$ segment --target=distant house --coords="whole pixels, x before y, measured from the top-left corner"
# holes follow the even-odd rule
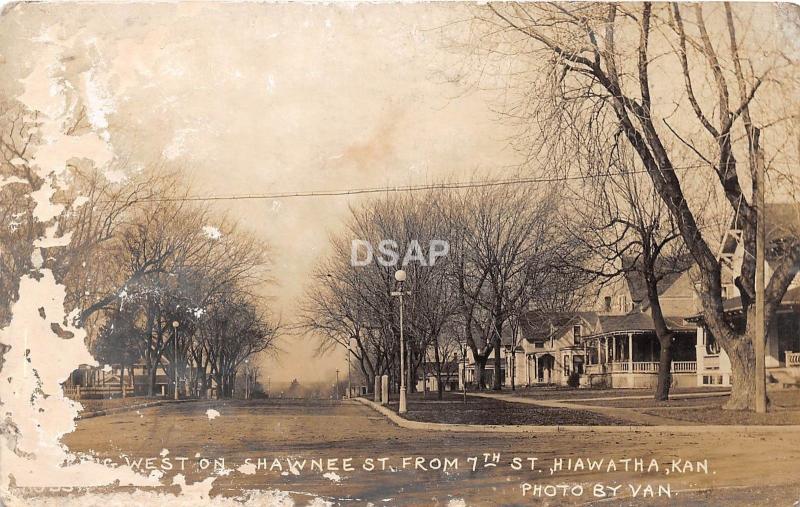
[[[427,361],[417,369],[416,390],[420,392],[424,390],[433,392],[438,390],[438,384],[440,377],[444,391],[455,391],[460,389],[460,376],[463,365],[459,358],[457,353],[452,359],[442,360],[441,370],[441,376],[437,375],[436,363],[432,361]]]
[[[586,338],[597,325],[597,315],[593,312],[564,312],[543,314],[529,311],[523,318],[520,326],[522,338],[516,352],[515,363],[515,381],[517,385],[556,384],[566,384],[571,372],[583,374],[586,354],[584,343]]]

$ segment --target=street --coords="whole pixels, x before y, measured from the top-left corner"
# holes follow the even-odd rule
[[[130,462],[163,471],[167,477],[182,472],[189,484],[214,474],[214,459],[219,471],[211,494],[232,496],[251,489],[289,491],[300,506],[317,497],[336,503],[417,504],[446,504],[461,498],[468,505],[592,504],[607,500],[612,504],[707,504],[744,505],[762,504],[791,505],[800,498],[797,472],[800,461],[800,432],[766,436],[756,431],[726,431],[721,434],[676,435],[639,433],[489,434],[483,435],[429,431],[411,431],[396,427],[370,408],[351,402],[272,400],[268,401],[197,402],[163,406],[83,420],[63,441],[74,452],[94,451],[99,458],[108,458],[116,464]],[[220,415],[209,419],[207,410],[216,410]],[[551,474],[551,469],[557,461],[562,469]],[[589,460],[595,461],[596,469],[589,471]],[[657,460],[658,471],[652,469],[652,459]],[[614,460],[614,470],[609,470],[609,460]]]

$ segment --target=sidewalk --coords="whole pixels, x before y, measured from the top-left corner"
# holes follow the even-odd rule
[[[507,394],[477,393],[468,393],[469,396],[497,399],[505,402],[534,405],[545,407],[579,410],[585,410],[608,416],[630,421],[641,425],[654,426],[687,426],[691,423],[652,415],[640,413],[634,409],[618,407],[608,407],[580,404],[579,402],[585,400],[544,400]],[[601,401],[621,399],[647,399],[651,397],[616,397],[587,399],[586,401]],[[692,395],[683,395],[689,397]]]
[[[658,417],[639,414],[643,417],[652,417],[655,422],[644,423],[655,425],[647,426],[620,425],[616,426],[592,426],[524,425],[449,424],[414,421],[402,417],[389,408],[364,398],[355,398],[355,401],[363,404],[383,415],[393,423],[400,427],[413,430],[456,432],[509,433],[535,433],[539,434],[568,432],[583,433],[664,433],[687,434],[718,433],[722,432],[775,433],[800,432],[800,425],[701,425],[679,424],[669,419],[669,424],[661,424],[665,420]],[[507,402],[529,404],[538,404],[532,400],[516,397],[507,397],[495,395],[471,395],[495,397]],[[558,402],[547,402],[556,403],[562,408],[574,408]],[[588,407],[580,406],[579,410],[586,410]],[[625,417],[618,413],[615,417]],[[628,409],[608,409],[612,410],[630,410]]]

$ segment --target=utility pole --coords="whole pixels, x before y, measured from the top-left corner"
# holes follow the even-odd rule
[[[753,135],[754,139],[753,143],[756,148],[756,215],[757,219],[756,242],[756,272],[755,276],[756,292],[755,302],[756,308],[756,321],[754,342],[755,358],[755,413],[766,413],[765,347],[766,343],[765,308],[765,242],[766,238],[765,229],[765,177],[764,156],[759,143],[760,130],[756,128]]]
[[[348,353],[347,357],[348,361],[348,392],[347,397],[348,399],[352,398],[352,386],[351,363],[351,350],[352,340],[348,340]]]
[[[179,400],[178,385],[178,353],[177,334],[179,325],[178,321],[173,321],[172,326],[174,330],[173,336],[174,346],[174,363],[173,367],[174,371],[174,400]]]
[[[463,347],[463,351],[462,355],[463,359],[462,380],[463,402],[465,403],[467,402],[466,385],[466,380],[467,358],[467,344],[465,339]]]

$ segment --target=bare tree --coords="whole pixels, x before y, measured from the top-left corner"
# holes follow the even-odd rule
[[[459,306],[467,343],[475,359],[475,375],[478,386],[482,387],[483,371],[489,355],[494,351],[494,371],[493,390],[501,389],[501,359],[500,354],[503,328],[510,318],[525,310],[532,296],[535,277],[553,271],[553,254],[559,250],[560,242],[557,233],[555,196],[540,197],[530,188],[518,186],[479,187],[453,196],[449,203],[451,228],[458,239],[454,243],[455,255],[453,276],[459,298]]]
[[[28,192],[41,188],[42,181],[31,168],[30,161],[32,147],[37,143],[36,115],[28,114],[22,106],[12,102],[2,101],[0,105],[0,223],[4,224],[0,231],[0,326],[7,324],[11,319],[10,309],[11,303],[16,300],[20,276],[25,272],[32,268],[31,257],[34,248],[32,239],[43,236],[45,225],[35,219],[33,212],[35,202],[28,197]],[[19,191],[22,186],[27,192]]]
[[[322,339],[318,352],[325,353],[338,346],[352,349],[363,373],[370,383],[377,375],[390,374],[394,380],[399,381],[399,301],[390,294],[395,288],[394,272],[402,267],[409,273],[406,288],[411,293],[405,300],[406,309],[404,327],[406,348],[409,358],[408,379],[416,378],[416,372],[424,363],[429,346],[438,338],[453,313],[453,305],[449,290],[446,258],[429,265],[429,246],[432,239],[447,240],[447,231],[432,212],[434,195],[398,195],[370,201],[352,210],[346,231],[331,238],[331,254],[320,262],[313,275],[314,281],[307,291],[297,329],[303,332],[310,332]],[[363,266],[351,263],[353,240],[366,242],[376,250]],[[409,248],[422,258],[403,266],[403,259]],[[409,381],[411,390],[415,384]]]
[[[645,174],[637,174],[635,160],[625,146],[613,146],[612,152],[598,160],[599,152],[594,152],[585,160],[578,156],[578,160],[596,177],[576,189],[576,201],[582,203],[574,208],[575,219],[569,225],[588,257],[582,268],[603,283],[622,277],[640,279],[646,289],[648,305],[660,347],[658,382],[655,393],[655,400],[668,400],[671,378],[672,346],[674,335],[668,327],[661,305],[660,294],[663,283],[688,270],[691,264],[691,259],[674,221]]]
[[[532,162],[570,156],[575,135],[561,135],[568,131],[589,139],[613,139],[617,131],[629,143],[667,208],[699,270],[705,322],[730,357],[736,381],[727,408],[752,408],[754,401],[754,348],[755,242],[756,210],[752,201],[760,183],[755,177],[757,164],[763,158],[769,171],[779,171],[782,165],[796,164],[795,153],[782,149],[784,139],[797,139],[792,130],[797,111],[781,98],[796,95],[785,90],[797,82],[797,61],[781,49],[786,44],[779,29],[742,30],[743,21],[752,24],[762,18],[781,19],[773,9],[768,16],[751,16],[754,6],[654,4],[508,4],[490,4],[476,16],[474,46],[494,60],[511,61],[525,90],[510,94],[509,116],[529,126],[520,138]],[[743,236],[746,257],[736,278],[747,316],[745,330],[737,329],[724,316],[721,292],[721,265],[712,247],[718,239],[706,234],[697,223],[713,194],[690,192],[692,186],[680,176],[682,169],[697,174],[706,167]],[[767,328],[800,263],[800,241],[777,262],[765,294]],[[684,81],[682,89],[672,85],[675,75]],[[763,132],[771,132],[772,142],[764,141]]]

